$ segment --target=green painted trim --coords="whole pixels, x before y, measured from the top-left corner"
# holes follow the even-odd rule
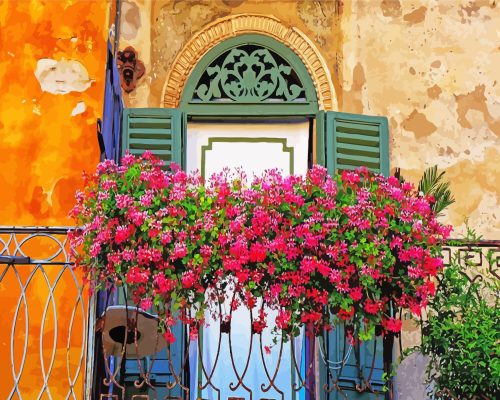
[[[322,166],[326,166],[326,161],[325,156],[326,158],[325,141],[325,111],[319,111],[316,116],[316,163]]]
[[[207,52],[194,68],[186,82],[182,94],[180,104],[181,109],[191,115],[213,115],[214,108],[219,111],[219,115],[298,115],[314,115],[318,110],[317,94],[311,77],[307,69],[297,54],[284,44],[268,36],[257,34],[242,34],[228,39],[220,43]],[[285,60],[297,74],[305,92],[305,102],[282,102],[278,104],[274,102],[250,103],[245,104],[226,102],[198,103],[191,100],[201,77],[207,68],[223,53],[241,45],[257,45],[273,51]]]
[[[217,116],[221,117],[234,116],[295,116],[297,115],[314,117],[318,111],[318,106],[314,103],[264,103],[252,104],[230,103],[209,103],[205,104],[197,103],[191,103],[187,105],[181,105],[182,109],[190,116]]]
[[[287,146],[287,138],[260,138],[238,137],[211,137],[208,141],[208,145],[202,145],[201,166],[201,176],[205,179],[205,174],[206,152],[213,149],[212,145],[216,142],[219,143],[281,143],[283,147],[282,146],[283,153],[289,153],[290,160],[289,167],[291,176],[294,174],[294,148]]]

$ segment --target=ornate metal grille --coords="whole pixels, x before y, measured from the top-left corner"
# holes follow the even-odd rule
[[[85,357],[87,338],[88,308],[89,302],[81,284],[81,279],[71,266],[68,239],[69,228],[20,227],[0,227],[0,297],[2,307],[0,313],[0,399],[83,399],[84,385]]]
[[[268,49],[251,45],[243,45],[232,49],[218,57],[205,71],[198,82],[193,100],[199,102],[224,102],[255,103],[275,101],[282,102],[305,101],[305,92],[302,84],[293,68],[280,56]]]

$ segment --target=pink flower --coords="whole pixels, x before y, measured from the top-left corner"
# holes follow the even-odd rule
[[[128,207],[133,204],[134,201],[133,198],[126,194],[117,194],[115,197],[116,205],[118,209],[123,209]]]
[[[97,257],[101,250],[101,243],[96,242],[91,246],[90,251],[91,258],[92,257]]]
[[[360,182],[360,177],[358,172],[357,171],[353,171],[345,170],[342,173],[342,181],[352,185]]]
[[[136,161],[135,156],[129,153],[128,149],[126,153],[121,159],[121,164],[125,166],[129,166],[135,163]]]
[[[148,207],[151,205],[154,198],[154,193],[151,191],[146,191],[140,198],[140,205],[144,207]]]
[[[140,308],[144,309],[142,310],[147,310],[151,308],[153,303],[151,298],[149,296],[148,298],[142,299],[140,304]]]
[[[375,302],[370,299],[367,299],[364,303],[364,305],[363,306],[365,311],[369,314],[376,315],[380,310],[381,312],[381,303],[375,301]]]
[[[287,329],[290,321],[291,319],[291,314],[288,310],[280,309],[276,318],[276,324],[278,328],[283,329]]]
[[[342,320],[350,320],[354,315],[354,311],[355,313],[354,307],[350,307],[350,309],[349,310],[341,309],[340,310],[338,313],[338,317]]]
[[[174,252],[171,257],[173,259],[180,259],[186,256],[187,254],[187,247],[185,243],[175,243],[174,248]]]
[[[181,279],[182,286],[187,289],[188,289],[194,286],[197,280],[194,272],[192,271],[187,271],[183,273]]]
[[[198,328],[195,326],[190,326],[189,331],[189,339],[193,341],[198,339]]]

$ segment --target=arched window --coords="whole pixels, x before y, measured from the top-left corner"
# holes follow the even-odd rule
[[[168,162],[174,161],[188,170],[199,169],[203,175],[207,176],[225,166],[235,167],[240,165],[249,172],[260,172],[264,169],[278,167],[286,173],[304,173],[313,163],[324,164],[330,172],[364,166],[387,175],[389,171],[388,152],[388,127],[386,118],[357,115],[321,110],[317,89],[319,84],[313,81],[310,71],[296,52],[276,39],[263,34],[245,33],[220,41],[200,58],[181,87],[178,108],[125,109],[124,116],[122,149],[138,154],[148,149]],[[379,337],[374,343],[352,349],[343,369],[330,369],[331,364],[320,361],[320,390],[333,379],[337,379],[340,386],[353,393],[368,382],[375,390],[382,387],[382,345]],[[325,352],[320,355],[334,361],[342,359],[346,353],[343,334],[338,328],[324,339]],[[185,342],[178,340],[178,347],[172,353],[181,356]],[[336,395],[333,391],[320,398],[333,400]],[[372,395],[367,394],[356,397],[364,400],[373,399]]]
[[[273,38],[255,34],[247,34],[228,39],[207,52],[191,73],[182,92],[180,108],[190,115],[303,115],[315,116],[318,111],[318,103],[314,84],[306,68],[298,56],[290,49]]]

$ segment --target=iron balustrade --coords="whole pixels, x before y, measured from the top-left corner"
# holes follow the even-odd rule
[[[81,399],[86,379],[84,379],[88,334],[89,312],[89,301],[86,296],[80,279],[72,267],[68,237],[69,227],[16,227],[0,226],[0,297],[2,307],[0,313],[0,357],[1,363],[0,398],[5,399]]]
[[[104,357],[97,356],[95,345],[96,332],[103,328],[103,320],[96,317],[95,296],[88,296],[77,271],[73,270],[68,234],[70,227],[4,227],[0,228],[0,293],[2,304],[0,323],[0,348],[1,370],[0,397],[8,399],[19,398],[78,399],[82,398],[119,399],[185,399],[203,395],[209,387],[212,393],[222,393],[213,378],[219,361],[222,339],[227,335],[231,368],[226,371],[230,390],[235,392],[243,387],[245,398],[285,400],[283,388],[278,386],[276,379],[279,369],[283,368],[282,353],[289,347],[291,378],[291,393],[306,392],[309,399],[333,399],[333,395],[347,398],[348,391],[368,393],[366,398],[391,398],[391,394],[382,394],[382,388],[374,377],[376,347],[382,345],[380,339],[375,340],[364,365],[360,365],[360,348],[349,344],[339,328],[337,359],[333,358],[327,341],[320,338],[309,341],[306,350],[297,350],[297,341],[290,337],[277,343],[274,350],[280,355],[274,366],[268,362],[262,334],[250,334],[249,347],[242,365],[238,365],[233,347],[232,329],[224,321],[219,321],[219,333],[216,355],[212,360],[203,359],[202,340],[190,339],[187,330],[183,330],[182,355],[174,360],[170,346],[166,346],[166,362],[158,362],[156,356],[127,358],[124,346],[117,357],[104,353]],[[474,265],[477,272],[470,279],[499,279],[500,240],[468,242],[455,240],[442,249],[446,265],[454,254],[458,254],[459,260]],[[248,367],[254,351],[261,364],[263,381],[258,390],[268,397],[256,398],[247,380]],[[189,350],[197,349],[198,354],[195,359],[199,366],[196,378],[189,376],[190,364]],[[91,386],[96,385],[96,363],[104,363],[100,386],[106,388],[96,395]],[[348,379],[342,374],[345,369],[358,367],[356,379]],[[133,379],[126,380],[127,369],[134,362],[138,372]],[[129,305],[127,311],[137,323],[139,310]],[[133,346],[137,346],[137,324],[129,331],[134,335]],[[307,362],[303,362],[306,351],[310,353]],[[235,395],[230,399],[243,399],[240,394]]]

